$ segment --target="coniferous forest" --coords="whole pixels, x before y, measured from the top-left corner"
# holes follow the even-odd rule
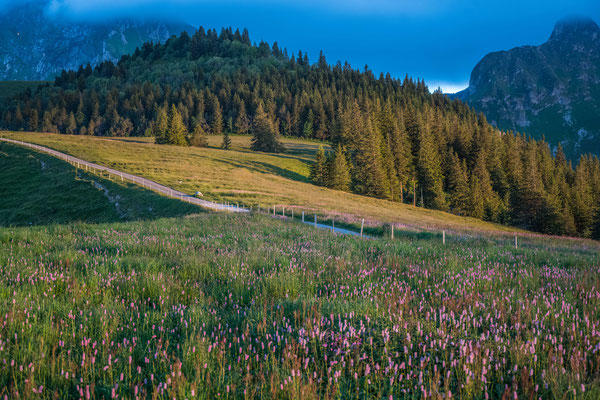
[[[50,85],[26,91],[0,104],[0,128],[9,129],[105,136],[154,136],[157,144],[206,146],[206,134],[225,135],[222,148],[230,148],[229,133],[253,135],[252,148],[257,151],[284,152],[279,136],[309,138],[332,143],[330,152],[319,151],[311,175],[313,182],[318,185],[512,225],[545,233],[591,237],[600,237],[600,162],[595,156],[584,156],[575,163],[567,160],[561,148],[551,149],[547,143],[510,132],[501,132],[487,123],[486,118],[458,100],[451,100],[440,92],[430,93],[423,81],[409,79],[399,80],[386,75],[375,76],[366,66],[361,70],[352,69],[347,63],[330,65],[322,54],[313,64],[305,54],[290,55],[276,44],[252,44],[247,31],[224,29],[220,32],[200,28],[192,37],[185,33],[162,44],[148,43],[116,64],[105,62],[94,68],[81,66],[78,71],[65,71]]]

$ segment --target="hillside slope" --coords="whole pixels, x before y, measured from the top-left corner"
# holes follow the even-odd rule
[[[47,146],[83,159],[144,177],[189,194],[201,191],[206,200],[236,202],[265,208],[276,205],[279,213],[286,207],[288,216],[295,207],[296,216],[303,211],[311,216],[316,213],[325,218],[334,217],[340,223],[344,221],[356,225],[365,217],[365,225],[379,227],[383,224],[395,223],[398,229],[434,231],[438,233],[441,229],[477,232],[525,232],[518,229],[470,218],[389,201],[362,196],[312,185],[308,179],[310,167],[320,143],[292,138],[283,140],[289,152],[282,154],[257,153],[250,150],[250,138],[246,136],[233,136],[232,150],[220,150],[221,137],[209,136],[209,148],[185,148],[152,144],[152,138],[102,138],[52,134],[1,132],[3,136]]]
[[[183,23],[164,21],[147,21],[132,19],[125,19],[102,22],[83,22],[53,19],[46,9],[48,1],[31,1],[24,4],[12,5],[0,13],[0,80],[45,80],[52,79],[64,69],[76,69],[89,63],[94,66],[104,61],[118,61],[122,55],[129,54],[146,42],[163,42],[173,35],[178,34],[185,30],[193,32],[194,28]]]
[[[0,226],[22,226],[56,224],[79,222],[97,223],[127,221],[165,217],[173,217],[202,212],[200,208],[160,196],[152,192],[130,184],[116,182],[78,170],[62,160],[8,143],[0,142]]]
[[[600,27],[590,19],[577,18],[558,21],[548,41],[540,46],[526,46],[488,54],[476,65],[472,72],[469,87],[456,95],[486,115],[489,121],[502,129],[525,132],[537,138],[545,137],[554,148],[561,143],[568,157],[577,160],[581,154],[588,153],[600,155]]]

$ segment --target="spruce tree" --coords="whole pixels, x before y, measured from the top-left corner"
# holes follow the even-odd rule
[[[223,134],[222,145],[221,143],[221,148],[228,150],[230,149],[231,145],[231,140],[230,135],[228,130],[226,130]]]
[[[167,113],[165,108],[161,107],[158,111],[157,118],[153,127],[153,135],[155,138],[155,144],[166,144],[168,141],[167,132],[169,124],[168,117]]]
[[[449,169],[447,181],[448,194],[451,210],[458,215],[466,215],[469,209],[470,188],[468,180],[468,174],[465,160],[461,161],[456,153],[452,152],[449,159]]]
[[[208,143],[206,135],[206,133],[203,128],[201,123],[197,123],[190,139],[190,146],[199,147],[208,147]]]
[[[30,131],[37,131],[39,126],[39,116],[38,111],[37,109],[33,109],[29,118],[29,122],[28,127]]]
[[[419,147],[417,163],[418,169],[418,180],[423,191],[423,199],[425,207],[443,210],[447,209],[446,197],[443,188],[443,177],[440,157],[430,129],[429,121],[425,120],[420,127],[418,133]]]
[[[168,117],[167,139],[167,143],[173,145],[183,146],[187,145],[186,137],[187,135],[187,131],[185,126],[183,123],[181,115],[177,108],[176,108],[174,104],[171,107]]]
[[[251,149],[255,151],[260,151],[278,153],[285,150],[284,146],[279,141],[273,125],[273,123],[264,110],[262,102],[259,102],[253,124],[253,135],[251,145]]]
[[[340,143],[338,144],[335,152],[329,164],[328,177],[328,186],[333,189],[345,191],[349,191],[351,181],[349,169],[344,150]],[[322,147],[320,147],[319,151],[322,151]]]
[[[323,147],[319,146],[316,156],[315,162],[311,168],[310,178],[313,184],[320,186],[325,186],[329,179],[328,175],[326,158]]]
[[[213,106],[213,116],[211,126],[211,130],[213,135],[221,135],[223,131],[223,119],[222,110],[218,98],[214,95]]]

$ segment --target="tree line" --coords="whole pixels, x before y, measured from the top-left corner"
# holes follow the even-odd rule
[[[406,77],[402,80],[381,74],[377,78],[367,66],[360,70],[353,69],[348,63],[329,65],[321,53],[316,63],[310,63],[307,54],[290,55],[276,43],[252,44],[247,31],[224,29],[220,32],[200,28],[192,37],[185,33],[162,44],[147,43],[115,64],[108,62],[64,72],[52,84],[26,91],[0,105],[1,125],[6,129],[107,136],[154,136],[157,143],[206,146],[206,135],[224,135],[223,148],[230,148],[229,133],[253,135],[252,148],[261,151],[279,152],[285,150],[279,139],[281,135],[322,140],[332,145],[328,155],[319,151],[311,176],[315,184],[356,193],[513,225],[546,233],[586,236],[600,236],[600,164],[595,156],[583,156],[575,166],[565,158],[561,148],[551,149],[545,141],[537,141],[520,134],[499,131],[487,123],[486,118],[458,100],[452,100],[438,92],[430,93],[424,82]]]

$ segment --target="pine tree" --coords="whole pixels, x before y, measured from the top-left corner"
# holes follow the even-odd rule
[[[208,147],[208,143],[206,135],[206,133],[203,128],[201,123],[197,123],[192,134],[190,141],[190,146],[199,147]]]
[[[223,116],[221,107],[217,97],[214,95],[213,106],[213,116],[211,126],[211,130],[213,135],[221,135],[223,131]]]
[[[242,134],[247,134],[250,129],[250,124],[244,103],[241,99],[239,102],[239,106],[235,122],[235,126],[237,133]]]
[[[230,149],[231,145],[231,140],[230,135],[228,130],[226,130],[223,134],[222,145],[221,143],[221,148],[228,150]]]
[[[328,186],[333,189],[345,191],[349,191],[351,181],[349,169],[344,150],[340,143],[338,145],[329,163],[328,176]],[[322,147],[320,147],[320,151],[322,151]]]
[[[468,180],[468,173],[465,159],[461,161],[456,153],[452,152],[449,161],[449,170],[447,180],[448,195],[451,209],[455,213],[459,215],[466,215],[469,209],[469,200],[470,188]]]
[[[77,126],[74,114],[71,112],[68,117],[67,120],[66,133],[69,134],[75,134],[76,132]]]
[[[187,133],[185,125],[183,123],[181,115],[177,108],[173,104],[169,113],[168,117],[167,140],[167,144],[182,146],[187,145],[186,137]]]
[[[252,150],[277,153],[281,152],[285,150],[284,146],[279,142],[274,128],[273,123],[264,110],[262,102],[259,101],[254,120],[253,129],[253,135],[251,145]]]
[[[39,116],[38,111],[37,109],[33,109],[29,118],[29,122],[28,127],[30,131],[37,131],[39,126]]]
[[[325,186],[329,179],[327,171],[327,164],[325,155],[323,147],[319,146],[316,156],[315,162],[311,168],[310,178],[313,184],[320,186]]]
[[[437,150],[430,128],[429,121],[425,120],[420,127],[418,134],[419,147],[417,164],[418,168],[418,180],[423,191],[424,202],[426,207],[443,210],[447,209],[447,204],[443,187],[443,177],[440,156]]]
[[[308,138],[312,138],[313,134],[314,115],[311,109],[309,109],[303,127],[303,137]]]
[[[169,121],[167,113],[165,108],[161,107],[158,112],[157,118],[154,126],[154,130],[153,135],[155,138],[155,144],[168,144],[168,138],[167,133],[169,126]]]
[[[49,111],[45,111],[43,117],[41,131],[44,132],[54,132],[55,129],[53,124],[51,115]]]

